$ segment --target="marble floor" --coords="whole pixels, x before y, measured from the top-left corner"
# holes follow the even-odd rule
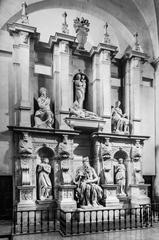
[[[44,240],[42,239],[49,240],[70,240],[68,239],[75,240],[98,240],[102,239],[111,240],[158,240],[159,238],[159,225],[158,223],[155,227],[147,229],[142,229],[127,231],[123,231],[95,234],[78,236],[68,237],[63,237],[58,233],[52,233],[40,234],[28,235],[18,236],[14,236],[14,240]]]

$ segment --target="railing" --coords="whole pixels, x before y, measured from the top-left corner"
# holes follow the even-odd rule
[[[122,230],[142,228],[152,227],[155,222],[159,222],[159,204],[153,204],[151,205],[142,205],[138,208],[122,209],[109,209],[103,208],[87,210],[85,209],[78,209],[75,211],[65,211],[60,209],[50,208],[43,210],[34,210],[14,211],[13,234],[21,234],[40,233],[58,231],[65,236],[69,236],[83,234],[114,231],[118,230]]]
[[[37,233],[52,232],[58,230],[58,219],[57,214],[59,210],[58,210],[54,208],[48,208],[45,210],[30,210],[18,211],[14,211],[13,228],[12,232],[14,233],[12,234],[24,234]]]
[[[149,205],[147,206],[140,206],[139,208],[123,209],[110,209],[88,210],[77,210],[76,212],[60,211],[60,230],[62,234],[66,236],[82,234],[110,231],[122,230],[140,228],[151,227],[153,222],[152,221],[152,215],[151,206]]]

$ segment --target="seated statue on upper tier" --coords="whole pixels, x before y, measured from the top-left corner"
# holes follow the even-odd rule
[[[121,109],[120,106],[121,102],[119,101],[117,101],[114,108],[113,106],[112,109],[112,124],[113,132],[118,133],[122,133],[120,132],[127,133],[128,135],[129,131],[129,124],[130,124],[126,114],[125,113],[123,114]]]
[[[83,165],[79,168],[78,168],[76,173],[75,180],[77,184],[78,185],[76,194],[79,202],[80,206],[84,208],[87,207],[100,207],[99,202],[102,198],[102,192],[103,192],[101,188],[98,184],[98,177],[93,167],[90,166],[88,157],[84,157],[86,158],[83,158]]]
[[[39,110],[38,109],[35,113],[34,121],[35,119],[35,127],[40,128],[52,128],[52,125],[54,121],[53,118],[53,113],[51,112],[50,105],[50,99],[51,98],[47,97],[47,92],[46,88],[42,87],[40,89],[40,97],[37,99]]]

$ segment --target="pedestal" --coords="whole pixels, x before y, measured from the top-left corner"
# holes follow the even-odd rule
[[[130,190],[130,196],[131,206],[132,208],[137,207],[141,206],[139,205],[150,204],[150,198],[146,195],[148,195],[148,187],[151,185],[149,184],[134,184],[129,186]]]
[[[60,209],[70,211],[75,211],[77,208],[77,204],[75,200],[74,199],[74,191],[76,187],[75,185],[60,185],[59,188],[59,195],[58,204],[60,208]]]
[[[106,185],[102,185],[102,187],[104,194],[104,205],[105,205],[107,209],[111,209],[120,208],[119,198],[118,200],[117,195],[117,189],[118,185],[116,184],[104,184]]]
[[[33,191],[35,187],[36,186],[17,186],[17,188],[20,192],[20,200],[17,206],[18,210],[34,210],[35,208],[35,201],[33,199]]]

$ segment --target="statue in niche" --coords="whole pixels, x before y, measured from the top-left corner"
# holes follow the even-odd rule
[[[69,112],[69,116],[71,117],[87,119],[92,119],[101,120],[101,118],[96,114],[90,111],[83,109],[83,105],[85,98],[87,79],[86,75],[82,73],[79,71],[80,72],[76,74],[74,79],[75,93],[75,100],[72,107],[70,107]]]
[[[129,132],[129,123],[130,125],[127,115],[125,113],[123,114],[121,109],[120,106],[121,102],[119,101],[117,101],[114,108],[113,106],[112,109],[112,124],[113,132],[117,133],[121,133],[122,132],[126,134],[130,133]]]
[[[115,180],[117,185],[118,183],[119,187],[119,195],[125,196],[126,195],[125,191],[126,179],[126,169],[125,167],[123,158],[119,158],[118,161],[118,163],[115,167]]]
[[[23,132],[23,137],[24,138],[20,139],[19,144],[19,153],[24,154],[32,154],[33,148],[31,139],[28,134],[27,132]]]
[[[51,167],[49,163],[49,159],[45,157],[46,158],[43,158],[42,162],[37,166],[38,180],[38,187],[39,199],[41,200],[52,199],[51,193],[52,189],[52,185],[51,183],[50,176],[49,176],[51,172]]]
[[[93,167],[90,166],[88,157],[84,157],[86,158],[83,158],[83,166],[77,169],[75,178],[75,182],[76,182],[78,186],[77,189],[77,196],[80,206],[84,208],[91,207],[100,207],[99,202],[102,198],[102,192],[103,192],[101,188],[98,184],[98,177]]]
[[[75,75],[74,84],[75,82],[75,101],[79,102],[78,103],[79,108],[82,109],[83,107],[83,103],[85,99],[86,85],[86,78],[85,74],[83,74],[79,72],[79,73]]]
[[[70,173],[69,166],[69,161],[67,160],[61,160],[61,175],[62,179],[61,180],[62,184],[71,184],[73,183],[73,179]]]
[[[35,119],[35,127],[40,128],[52,128],[52,125],[54,121],[53,118],[53,113],[51,112],[50,105],[50,99],[47,95],[47,91],[46,88],[42,87],[40,89],[40,96],[37,100],[39,108],[35,113],[34,121]]]
[[[134,180],[134,184],[144,184],[144,179],[142,175],[141,164],[141,159],[140,161],[141,157],[141,156],[140,154],[136,154],[133,158],[133,172]]]

